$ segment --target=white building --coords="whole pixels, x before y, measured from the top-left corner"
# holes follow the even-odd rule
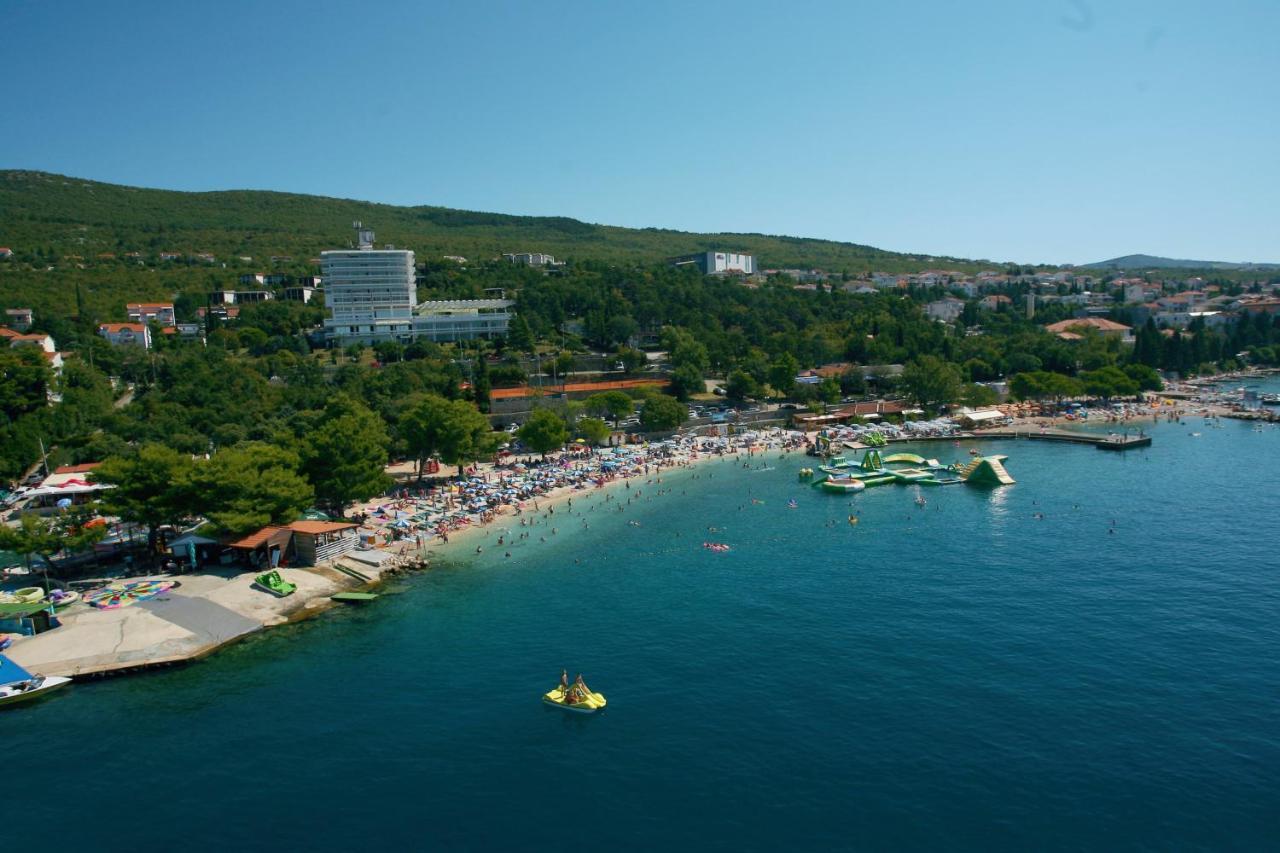
[[[758,271],[754,255],[732,252],[703,252],[672,258],[670,264],[677,266],[693,265],[698,267],[703,274],[712,275],[735,274],[753,275]]]
[[[929,303],[924,306],[926,315],[935,320],[948,323],[953,322],[961,316],[965,305],[964,301],[951,297],[946,297]]]
[[[151,345],[151,338],[149,326],[139,323],[107,323],[98,325],[98,333],[114,346],[140,346],[145,349],[149,349]]]
[[[508,329],[513,301],[502,299],[464,300],[416,303],[415,254],[410,250],[373,249],[373,231],[359,228],[359,249],[327,251],[321,254],[326,304],[332,315],[324,320],[327,336],[336,344],[396,341],[407,343],[419,338],[435,341],[452,341],[503,336]]]
[[[556,266],[557,264],[553,256],[543,253],[509,253],[503,255],[503,258],[514,264],[518,264],[532,266]],[[464,257],[461,262],[466,262]]]
[[[126,305],[126,314],[132,322],[146,324],[154,322],[163,327],[170,327],[175,325],[176,321],[173,303],[130,303]]]
[[[332,315],[324,321],[327,335],[349,341],[368,341],[393,340],[409,336],[416,299],[415,256],[412,251],[389,248],[380,250],[373,249],[374,232],[357,224],[359,241],[357,249],[325,251],[321,253],[322,276],[326,283],[325,303]]]

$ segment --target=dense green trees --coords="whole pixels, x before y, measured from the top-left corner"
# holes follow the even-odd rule
[[[127,521],[143,525],[148,529],[148,550],[154,554],[164,547],[158,533],[162,526],[176,525],[201,511],[194,501],[190,483],[195,464],[190,455],[156,443],[145,443],[128,455],[108,458],[91,473],[95,481],[110,484],[114,487],[104,491],[101,500],[104,510]]]
[[[941,406],[953,402],[960,396],[961,384],[960,371],[955,365],[931,355],[921,355],[905,366],[902,376],[902,386],[907,395],[927,411],[935,411]]]
[[[446,463],[459,466],[460,476],[464,466],[492,454],[495,447],[495,441],[487,418],[472,404],[463,400],[450,400],[435,394],[423,394],[415,397],[399,417],[398,430],[410,453],[418,462],[418,478],[422,477],[424,461],[436,454]]]
[[[563,418],[550,409],[540,408],[533,411],[528,420],[517,432],[518,438],[530,449],[543,455],[551,451],[561,448],[570,438],[569,430]]]
[[[384,473],[390,441],[383,421],[366,406],[343,393],[330,400],[322,412],[313,418],[300,438],[300,451],[302,470],[314,489],[317,501],[332,514],[341,517],[351,502],[370,498],[386,490],[391,484],[390,478]]]
[[[575,429],[580,437],[589,444],[596,445],[604,444],[612,433],[608,424],[602,419],[590,417],[583,417],[578,419],[575,425]]]
[[[300,459],[295,452],[260,442],[251,442],[217,452],[208,460],[197,459],[189,471],[190,498],[187,507],[191,513],[203,515],[218,529],[232,533],[248,533],[270,524],[286,524],[297,519],[314,501],[314,491],[310,483],[299,473]]]
[[[653,432],[674,430],[684,423],[688,415],[688,410],[685,404],[674,398],[666,395],[654,394],[646,399],[641,409],[640,416],[641,424],[644,430]]]
[[[584,400],[584,407],[587,412],[600,416],[607,416],[616,424],[618,420],[632,414],[635,408],[635,401],[622,391],[608,391],[592,395]]]
[[[1083,393],[1083,386],[1079,380],[1062,374],[1043,371],[1035,371],[1015,375],[1009,379],[1010,394],[1017,400],[1039,400],[1052,399],[1057,400],[1077,396]]]

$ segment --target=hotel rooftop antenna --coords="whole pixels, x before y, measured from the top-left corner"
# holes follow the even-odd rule
[[[364,227],[360,221],[354,221],[352,226],[357,232],[359,250],[371,250],[373,247],[374,237],[374,233],[372,229]]]

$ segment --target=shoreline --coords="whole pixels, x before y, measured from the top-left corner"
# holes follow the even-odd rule
[[[518,519],[527,519],[526,542],[549,527],[557,535],[552,516],[579,496],[583,508],[614,500],[620,489],[640,494],[664,485],[664,475],[695,471],[716,460],[724,461],[771,452],[790,453],[804,448],[802,435],[792,430],[770,429],[742,436],[687,439],[674,447],[664,444],[630,446],[623,452],[644,455],[634,467],[586,488],[567,483],[498,509],[488,521],[477,521],[450,532],[447,542],[432,534],[422,547],[414,547],[415,537],[404,538],[375,550],[383,555],[375,565],[362,561],[355,551],[323,565],[279,568],[282,578],[299,586],[295,593],[282,599],[258,589],[253,581],[260,569],[224,569],[207,565],[197,572],[173,575],[158,573],[111,580],[112,586],[145,579],[176,582],[174,587],[153,598],[105,611],[79,602],[58,615],[63,626],[37,635],[19,637],[6,653],[21,665],[41,675],[65,675],[77,680],[132,674],[194,662],[261,631],[314,618],[336,606],[330,596],[342,591],[375,590],[406,569],[430,569],[435,560],[456,558],[475,546],[489,552],[495,530],[517,537]],[[473,476],[516,473],[487,463],[475,469]],[[363,581],[334,567],[338,564],[357,566]],[[563,459],[548,460],[541,468],[563,468]],[[385,499],[365,507],[395,503]],[[577,506],[563,516],[575,516]]]

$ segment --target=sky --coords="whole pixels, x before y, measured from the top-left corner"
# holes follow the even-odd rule
[[[0,22],[0,168],[36,169],[121,184],[185,190],[260,189],[519,214],[561,215],[604,224],[718,232],[758,232],[851,241],[896,251],[1029,263],[1086,263],[1135,252],[1215,261],[1280,261],[1280,2],[1152,0],[840,0],[580,2],[576,0],[337,3],[326,0],[194,2],[3,0]]]

